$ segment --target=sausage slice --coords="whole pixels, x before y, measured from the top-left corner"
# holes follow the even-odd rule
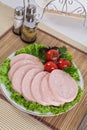
[[[48,78],[49,80],[49,73],[47,73],[47,74],[42,80],[40,90],[41,90],[42,100],[47,103],[48,103],[48,105],[58,106],[64,104],[64,102],[60,101],[56,101],[56,99],[53,95],[49,87]]]
[[[31,83],[34,78],[36,74],[42,71],[40,68],[34,68],[30,70],[29,70],[24,77],[22,83],[22,89],[21,87],[23,97],[27,100],[30,101],[36,101],[33,96],[31,92]]]
[[[45,75],[49,72],[41,71],[43,72],[39,72],[33,79],[31,85],[31,92],[33,96],[37,103],[41,104],[45,106],[49,104],[47,103],[42,100],[41,90],[40,89],[42,80],[44,76],[47,76]]]
[[[76,97],[78,92],[78,88],[77,84],[73,78],[68,74],[65,72],[61,70],[56,70],[58,69],[54,70],[50,73],[49,80],[49,86],[55,98],[58,100],[60,99],[62,101],[66,102],[70,102],[76,98],[74,97]]]
[[[10,67],[11,66],[20,60],[27,60],[40,61],[40,60],[38,57],[28,54],[23,53],[25,54],[20,54],[13,57],[10,63]]]

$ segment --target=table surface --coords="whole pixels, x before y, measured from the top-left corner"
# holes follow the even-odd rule
[[[43,43],[50,46],[57,46],[59,47],[64,45],[65,46],[66,46],[71,53],[73,57],[74,61],[80,70],[84,79],[84,81],[85,83],[83,96],[81,100],[73,109],[68,112],[64,114],[52,117],[38,117],[34,116],[34,118],[35,118],[44,124],[45,124],[50,127],[54,130],[77,130],[82,120],[87,113],[87,81],[87,55],[83,52],[82,52],[75,48],[69,45],[61,40],[50,35],[40,30],[38,30],[37,33],[37,42],[39,43]],[[2,63],[4,59],[10,55],[10,54],[19,49],[27,45],[24,42],[20,40],[20,37],[14,34],[13,34],[11,30],[10,30],[1,38],[0,45],[0,64]],[[1,95],[0,97],[3,97],[1,92],[0,96]]]

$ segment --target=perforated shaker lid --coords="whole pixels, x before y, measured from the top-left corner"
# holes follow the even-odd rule
[[[32,15],[36,13],[36,6],[32,4],[29,4],[26,11],[26,14],[31,14]]]
[[[15,12],[14,13],[18,16],[23,16],[24,14],[24,8],[20,6],[19,6],[15,8]]]

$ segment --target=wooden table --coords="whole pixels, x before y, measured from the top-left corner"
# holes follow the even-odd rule
[[[35,118],[44,124],[45,124],[50,127],[54,130],[77,130],[82,120],[87,113],[87,54],[77,49],[72,46],[69,45],[61,40],[50,35],[46,33],[41,31],[42,30],[38,30],[37,33],[37,42],[39,43],[43,43],[47,45],[54,46],[56,46],[55,45],[59,47],[64,45],[65,46],[66,46],[71,53],[73,57],[74,61],[80,70],[84,79],[85,84],[84,88],[84,92],[83,96],[81,100],[73,109],[68,112],[64,114],[52,117],[40,117],[32,116]],[[27,45],[28,44],[26,44],[20,40],[20,37],[13,34],[11,30],[10,30],[1,38],[0,45],[0,65],[6,57],[7,57],[13,52]],[[0,97],[1,98],[5,99],[1,92]]]

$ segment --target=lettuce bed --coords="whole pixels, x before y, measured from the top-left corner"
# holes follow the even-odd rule
[[[7,90],[11,92],[11,96],[10,94],[11,99],[15,101],[18,104],[22,105],[28,110],[37,111],[43,114],[45,114],[49,112],[54,113],[52,114],[57,114],[68,111],[69,109],[77,103],[78,103],[81,98],[83,91],[79,85],[78,88],[78,92],[77,96],[72,102],[64,104],[63,106],[43,106],[35,102],[30,102],[25,100],[22,95],[21,95],[13,90],[11,82],[8,78],[8,72],[10,68],[10,60],[8,57],[3,63],[1,68],[0,69],[0,83],[3,83],[6,87]],[[21,54],[22,53],[26,53],[34,55],[40,58],[43,63],[47,62],[46,61],[45,56],[45,51],[41,51],[40,52],[41,48],[46,48],[46,46],[42,44],[38,44],[37,43],[30,45],[17,51],[16,51],[15,55]],[[71,75],[76,81],[80,81],[80,76],[79,78],[78,70],[73,64],[73,62],[71,66],[72,67],[68,67],[65,69],[63,70],[65,71]],[[63,48],[65,47],[61,47],[60,49],[59,47],[60,55],[61,53],[63,58],[63,55],[72,62],[72,57],[69,52],[65,49]]]

